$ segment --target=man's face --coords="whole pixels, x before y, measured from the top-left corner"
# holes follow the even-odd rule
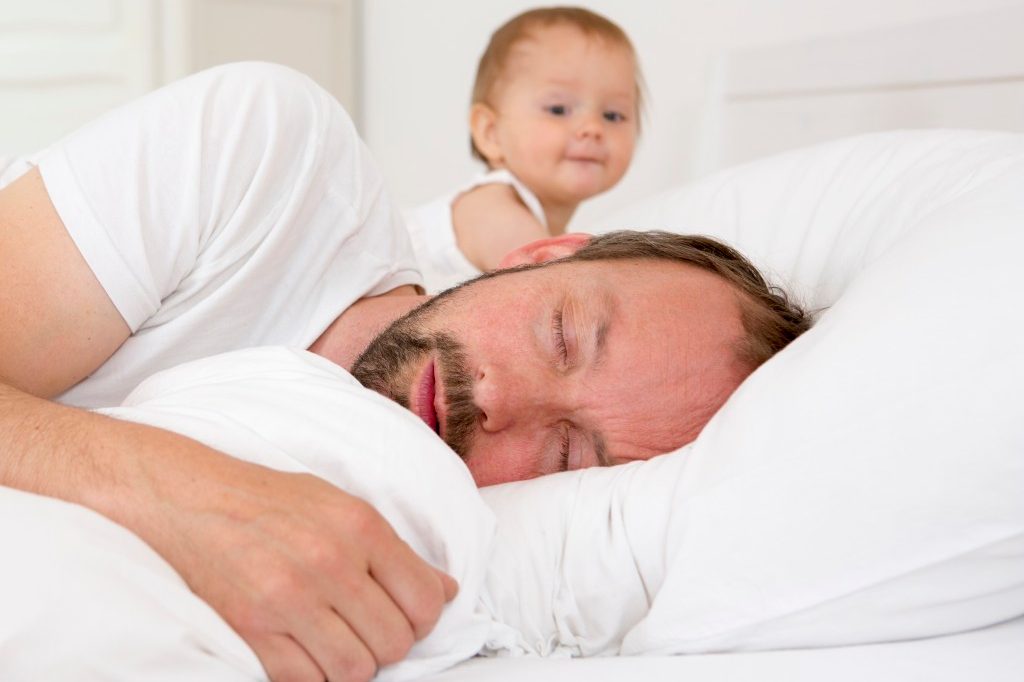
[[[649,458],[690,442],[749,371],[735,358],[734,347],[743,334],[737,297],[731,286],[715,275],[695,267],[656,260],[557,263],[475,281],[428,301],[379,335],[356,362],[352,373],[366,386],[396,400],[422,418],[463,458],[479,486],[524,479],[559,471]]]

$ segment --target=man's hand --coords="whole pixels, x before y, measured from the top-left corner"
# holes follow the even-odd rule
[[[443,607],[457,592],[456,582],[418,557],[370,505],[309,474],[283,473],[229,457],[181,435],[58,405],[27,395],[0,383],[0,484],[77,502],[104,514],[142,537],[182,575],[194,592],[210,604],[253,648],[273,682],[368,680],[379,667],[402,659],[414,642],[432,630]]]
[[[198,480],[194,494],[184,496],[186,508],[169,513],[168,546],[162,550],[196,593],[208,601],[253,648],[273,680],[369,680],[379,667],[402,659],[417,640],[430,633],[445,603],[455,597],[456,581],[421,560],[370,505],[311,475],[282,473],[243,464],[220,490]]]

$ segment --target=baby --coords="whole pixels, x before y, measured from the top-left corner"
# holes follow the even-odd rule
[[[552,237],[543,256],[548,257],[563,244],[583,237],[564,234],[575,209],[584,200],[608,190],[620,180],[630,163],[639,129],[641,105],[641,78],[634,48],[623,30],[607,19],[586,9],[561,7],[530,10],[513,18],[494,32],[478,66],[469,117],[473,155],[487,165],[488,171],[457,191],[405,214],[428,291],[437,292],[493,268],[532,261],[532,255],[520,253],[512,261],[502,257],[534,240]]]

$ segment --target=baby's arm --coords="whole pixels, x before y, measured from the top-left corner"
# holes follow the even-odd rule
[[[523,203],[510,185],[496,183],[478,186],[457,197],[452,205],[453,225],[457,244],[469,261],[482,271],[494,270],[507,253],[529,242],[551,236]]]

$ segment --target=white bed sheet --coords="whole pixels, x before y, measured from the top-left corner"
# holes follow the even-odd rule
[[[1024,617],[979,630],[942,637],[893,643],[833,648],[705,655],[562,659],[520,658],[474,658],[446,671],[424,678],[422,682],[543,682],[617,682],[625,680],[667,680],[693,682],[849,682],[881,681],[960,682],[971,680],[990,682],[1021,682],[1024,678]]]

